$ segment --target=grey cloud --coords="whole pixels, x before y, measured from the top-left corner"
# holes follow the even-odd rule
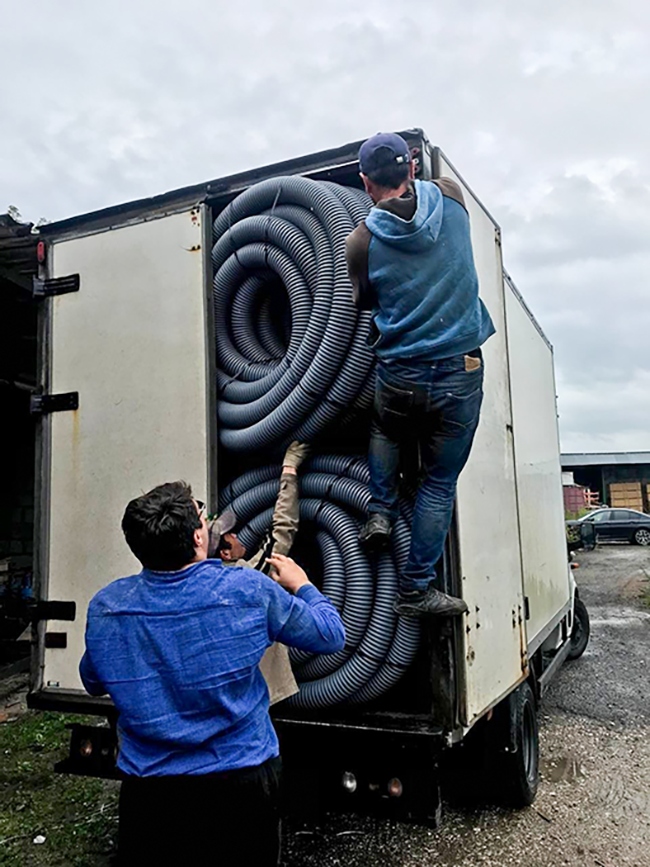
[[[514,225],[515,234],[511,242],[511,248],[515,256],[520,255],[524,231],[526,239],[535,238],[534,248],[525,249],[526,266],[547,268],[581,261],[622,259],[647,251],[650,232],[650,186],[645,186],[642,179],[629,170],[610,178],[607,191],[586,177],[574,175],[551,181],[552,187],[544,201],[540,204],[538,213],[526,222],[525,228]]]
[[[594,381],[590,389],[574,387],[561,376],[557,379],[560,395],[559,406],[562,420],[563,446],[566,451],[599,451],[634,450],[646,441],[650,427],[650,402],[646,399],[650,388],[650,374],[646,371],[630,371],[629,381],[623,384]]]
[[[6,68],[14,69],[21,85],[0,92],[0,195],[30,218],[59,218],[354,140],[375,131],[421,124],[445,151],[503,226],[505,263],[557,349],[563,433],[576,449],[602,435],[641,448],[649,446],[650,420],[620,397],[629,381],[641,396],[649,365],[644,348],[650,322],[645,245],[648,229],[650,120],[644,110],[650,73],[650,6],[638,0],[619,0],[615,16],[606,0],[590,3],[587,17],[583,0],[541,5],[505,0],[443,5],[417,0],[398,8],[392,0],[301,0],[243,0],[239,2],[116,0],[104,5],[34,0],[4,12],[0,44]],[[594,167],[613,166],[606,193]]]

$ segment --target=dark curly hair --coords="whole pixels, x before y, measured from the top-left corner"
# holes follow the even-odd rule
[[[180,480],[160,485],[143,495],[130,501],[126,508],[122,521],[122,529],[130,549],[145,568],[160,571],[175,571],[182,568],[192,561],[195,555],[194,532],[202,526],[192,494],[191,486]]]

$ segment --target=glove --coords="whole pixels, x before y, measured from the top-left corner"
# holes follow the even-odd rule
[[[297,470],[309,454],[310,450],[310,446],[308,444],[295,441],[287,448],[283,462],[283,467],[291,467]]]

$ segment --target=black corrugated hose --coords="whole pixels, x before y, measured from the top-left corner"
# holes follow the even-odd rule
[[[313,709],[342,703],[361,704],[379,697],[397,682],[411,663],[419,647],[420,629],[418,620],[398,619],[393,610],[398,572],[405,564],[409,549],[411,508],[407,502],[400,504],[400,516],[394,527],[391,552],[369,559],[360,547],[357,536],[369,499],[367,466],[363,458],[346,456],[312,457],[300,475],[300,509],[301,529],[314,529],[323,564],[321,588],[341,613],[347,633],[346,648],[340,653],[320,657],[292,651],[292,661],[301,692],[287,701],[294,706]],[[255,550],[271,524],[273,508],[279,487],[280,466],[269,466],[247,472],[225,488],[220,498],[220,510],[232,509],[245,527],[238,536],[249,551]]]
[[[367,214],[371,204],[369,197],[359,190],[294,176],[270,179],[251,187],[232,201],[214,221],[214,298],[219,400],[218,406],[220,444],[233,452],[247,452],[285,445],[293,439],[309,442],[334,421],[355,406],[367,409],[371,401],[373,356],[366,343],[370,314],[358,312],[353,305],[345,258],[345,238]]]
[[[341,430],[346,422],[359,423],[359,413],[369,410],[374,392],[373,354],[366,345],[370,314],[358,312],[353,305],[345,258],[345,239],[370,210],[371,199],[359,190],[297,177],[269,179],[241,193],[219,214],[214,224],[214,301],[218,376],[219,436],[223,452],[274,453],[293,439],[310,443],[324,431]],[[367,467],[364,458],[345,456],[312,457],[301,474],[300,518],[302,532],[313,532],[322,565],[321,587],[342,614],[348,638],[343,652],[324,656],[292,652],[292,661],[301,689],[289,702],[296,706],[310,709],[343,703],[361,704],[379,697],[399,680],[419,649],[419,622],[397,618],[393,610],[398,572],[405,564],[409,546],[410,507],[404,503],[393,533],[392,552],[368,559],[356,538],[369,499]],[[252,552],[270,527],[279,484],[280,466],[268,466],[246,472],[221,492],[220,509],[233,508],[239,519],[241,541]]]

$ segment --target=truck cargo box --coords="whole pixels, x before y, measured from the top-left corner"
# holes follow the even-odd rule
[[[110,700],[87,697],[78,676],[88,602],[109,581],[140,569],[123,540],[119,522],[127,501],[166,480],[184,478],[215,513],[220,488],[245,466],[245,457],[232,458],[219,444],[212,297],[211,231],[214,218],[240,193],[263,179],[296,175],[358,188],[358,143],[42,227],[48,257],[40,276],[48,290],[41,306],[40,387],[45,400],[39,405],[36,588],[41,601],[75,603],[75,620],[57,620],[55,611],[37,626],[30,705],[110,714]],[[360,734],[367,742],[385,735],[395,745],[436,744],[434,752],[462,740],[479,721],[493,718],[494,709],[511,708],[527,682],[537,697],[566,654],[572,625],[573,584],[567,562],[552,347],[503,268],[500,228],[445,155],[417,128],[403,133],[417,158],[420,179],[451,178],[461,186],[469,214],[480,291],[497,331],[485,345],[485,395],[481,420],[469,462],[460,479],[455,520],[443,564],[449,589],[466,599],[470,613],[459,622],[424,628],[418,658],[398,684],[375,704],[307,712],[280,706],[273,713],[289,754],[291,738],[328,738],[341,757]]]

